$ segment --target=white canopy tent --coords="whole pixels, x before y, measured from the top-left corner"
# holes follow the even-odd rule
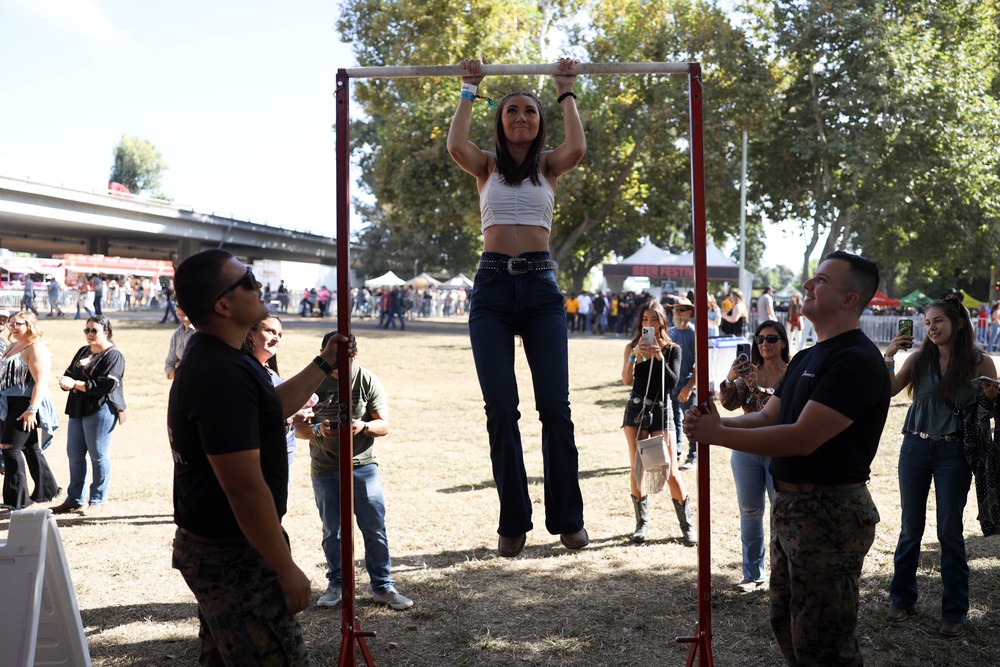
[[[407,281],[405,283],[409,286],[423,289],[437,287],[441,285],[441,281],[434,278],[427,273],[423,272]]]
[[[381,276],[371,279],[365,281],[365,286],[370,288],[393,287],[402,285],[406,282],[400,278],[394,273],[394,272],[390,271]]]
[[[443,289],[467,289],[471,290],[474,284],[472,280],[463,274],[465,273],[460,273],[439,285]]]

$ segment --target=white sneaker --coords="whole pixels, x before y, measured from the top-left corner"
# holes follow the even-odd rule
[[[736,585],[736,589],[742,591],[740,592],[748,593],[763,589],[767,587],[767,581],[764,579],[757,580],[745,579]]]
[[[329,584],[327,589],[317,600],[316,605],[322,607],[333,607],[337,605],[341,602],[342,596],[341,586],[332,584]]]
[[[376,603],[386,604],[391,608],[395,610],[404,610],[413,606],[414,602],[410,599],[406,597],[393,588],[391,588],[386,591],[381,593],[373,593],[372,598]]]

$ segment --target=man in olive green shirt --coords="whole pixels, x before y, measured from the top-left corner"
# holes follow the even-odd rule
[[[391,563],[385,526],[385,506],[381,481],[373,446],[375,438],[388,435],[388,404],[383,384],[374,374],[358,365],[352,364],[352,408],[354,511],[365,545],[365,564],[370,578],[374,601],[389,605],[392,609],[403,610],[412,607],[414,602],[398,592],[391,577]],[[302,439],[309,439],[313,490],[323,527],[322,544],[328,566],[328,589],[317,601],[318,606],[335,607],[342,599],[341,534],[341,498],[339,442],[337,427],[339,398],[338,374],[335,369],[316,391],[319,401],[314,408],[316,424],[299,424],[295,433]]]

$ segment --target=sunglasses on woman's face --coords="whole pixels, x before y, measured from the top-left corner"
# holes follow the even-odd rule
[[[778,343],[781,339],[780,335],[774,334],[770,334],[768,335],[757,335],[753,337],[753,341],[759,344],[765,342],[772,344]]]
[[[101,330],[96,328],[84,328],[83,331],[86,335],[94,335],[98,334]]]

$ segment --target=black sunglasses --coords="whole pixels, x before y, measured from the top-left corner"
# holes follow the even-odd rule
[[[778,343],[782,339],[780,335],[774,334],[770,334],[768,335],[757,335],[753,337],[753,341],[759,344],[765,342],[772,344]]]
[[[248,266],[244,275],[240,280],[228,287],[213,300],[213,303],[226,296],[241,286],[248,290],[256,290],[258,287],[258,283],[253,273],[252,267]]]
[[[100,329],[94,328],[84,328],[83,331],[86,334],[93,334],[95,335],[101,331]]]

